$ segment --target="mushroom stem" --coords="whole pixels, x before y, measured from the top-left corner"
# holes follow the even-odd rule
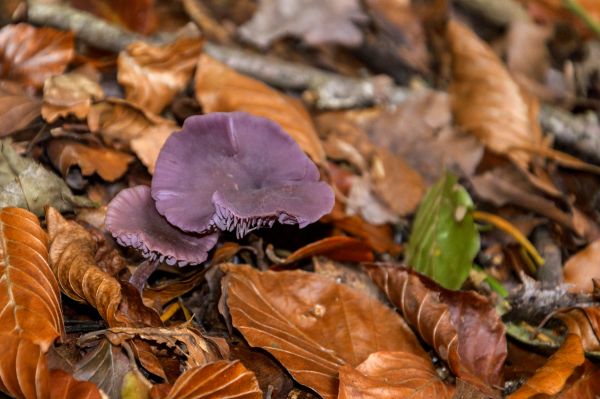
[[[128,281],[141,293],[147,281],[151,275],[158,267],[160,263],[159,258],[154,260],[147,260],[138,265]]]

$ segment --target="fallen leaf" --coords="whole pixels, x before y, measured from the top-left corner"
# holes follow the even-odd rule
[[[375,225],[382,225],[388,223],[397,223],[399,219],[397,215],[373,193],[371,189],[373,185],[369,176],[353,176],[348,179],[351,184],[350,189],[347,196],[345,213],[350,216],[358,215],[368,223]]]
[[[187,276],[178,278],[174,280],[163,281],[159,284],[155,286],[151,286],[146,285],[143,292],[143,298],[153,304],[155,308],[160,309],[169,302],[185,294],[198,286],[203,279],[207,269],[201,269]]]
[[[564,282],[571,285],[569,288],[569,292],[592,293],[593,289],[593,279],[600,279],[600,266],[597,261],[600,256],[600,240],[596,240],[590,244],[585,248],[572,256],[566,261],[563,268]]]
[[[0,335],[0,353],[2,353],[0,364],[0,389],[11,396],[21,399],[37,399],[50,398],[50,384],[46,358],[40,347],[25,338],[21,338],[12,333],[7,335]]]
[[[93,383],[85,381],[79,381],[77,380],[67,373],[61,370],[51,370],[49,378],[52,382],[50,389],[50,399],[71,399],[75,398],[80,399],[101,399],[102,397],[97,387]]]
[[[8,25],[0,29],[0,78],[14,81],[38,88],[42,87],[46,79],[54,75],[58,75],[64,72],[74,55],[74,40],[72,32],[65,32],[45,27],[39,28],[23,23]],[[20,43],[16,47],[14,43]]]
[[[9,140],[0,141],[0,207],[14,207],[25,208],[39,216],[43,215],[45,206],[52,206],[62,211],[71,211],[74,206],[89,207],[94,205],[90,200],[84,197],[73,195],[69,188],[63,180],[30,158],[21,157],[13,148]]]
[[[100,100],[105,96],[102,88],[99,84],[83,74],[74,72],[68,74],[52,76],[44,82],[43,93],[42,117],[49,123],[55,122],[59,117],[66,117],[72,114],[78,119],[85,119],[89,112],[93,100]]]
[[[373,255],[369,248],[364,242],[350,237],[342,236],[335,236],[315,241],[295,251],[284,260],[284,264],[290,264],[306,258],[319,255],[324,256],[337,261],[355,262],[372,261]]]
[[[454,387],[445,383],[440,379],[431,363],[428,359],[410,353],[400,352],[377,352],[370,355],[365,361],[355,368],[345,365],[340,368],[340,390],[338,399],[392,399],[403,398],[426,399],[434,398],[438,399],[453,398]]]
[[[404,318],[438,354],[449,366],[459,379],[476,386],[485,394],[493,395],[493,389],[501,389],[503,380],[502,374],[503,366],[507,353],[505,329],[492,304],[484,297],[472,291],[448,291],[425,278],[405,268],[392,264],[367,265],[367,270],[373,280],[386,294],[392,303],[398,307]]]
[[[260,347],[270,352],[290,373],[298,382],[311,388],[324,398],[336,398],[338,389],[338,368],[343,365],[357,366],[375,351],[403,351],[427,358],[416,338],[401,318],[374,298],[346,286],[337,284],[329,278],[300,271],[280,272],[260,272],[248,266],[232,265],[227,267],[228,274],[223,284],[226,288],[225,297],[234,326],[242,333],[250,345]]]
[[[57,281],[48,263],[48,244],[45,232],[41,227],[37,217],[24,209],[16,208],[2,208],[0,212],[0,280],[0,334],[13,336],[26,339],[32,343],[40,346],[40,350],[45,353],[57,338],[64,334],[63,318],[60,302],[60,293]]]
[[[522,3],[527,6],[530,15],[535,19],[549,24],[558,23],[569,24],[576,28],[580,33],[586,37],[592,36],[593,34],[587,25],[577,16],[567,8],[563,0],[518,0]],[[596,0],[577,0],[577,2],[589,16],[597,21],[600,20],[600,9]]]
[[[585,361],[584,351],[581,342],[581,338],[575,334],[569,333],[561,346],[535,374],[530,378],[515,392],[507,397],[510,399],[528,399],[542,394],[549,395],[556,395],[562,390],[567,380],[575,370],[579,366]]]
[[[581,374],[575,382],[561,392],[557,397],[559,399],[596,399],[599,391],[600,393],[600,370],[597,366],[586,360],[583,366],[581,366],[582,370]]]
[[[360,3],[356,0],[260,0],[258,8],[251,20],[240,27],[238,31],[243,39],[262,48],[266,48],[275,40],[290,35],[301,38],[309,45],[332,44],[339,44],[347,46],[358,46],[362,40],[362,33],[354,23],[365,21],[366,17],[361,10]]]
[[[175,382],[168,394],[164,399],[195,399],[228,398],[253,399],[263,399],[263,394],[259,387],[254,373],[246,369],[240,361],[218,361],[199,367],[192,368],[184,372]]]
[[[541,146],[542,139],[538,121],[530,119],[529,103],[502,63],[489,46],[468,28],[459,22],[452,20],[448,23],[448,36],[452,58],[452,83],[450,89],[452,111],[455,121],[464,131],[475,135],[492,151],[506,156],[521,168],[526,169],[532,158],[531,154],[515,148],[536,148]]]
[[[586,352],[600,352],[600,308],[596,306],[590,307],[578,307],[562,309],[557,312],[554,317],[562,321],[567,327],[570,334],[574,334],[580,337],[583,348]]]
[[[119,53],[117,78],[120,84],[124,87],[126,100],[148,111],[159,114],[172,101],[176,94],[183,90],[191,78],[202,47],[202,41],[194,38],[182,38],[174,42],[162,46],[154,45],[143,42],[135,42]]]
[[[240,74],[223,64],[206,55],[201,55],[195,77],[195,95],[205,112],[220,112],[243,111],[256,116],[260,116],[270,119],[279,124],[282,129],[291,136],[306,153],[318,164],[323,164],[325,160],[324,150],[308,113],[300,102],[273,89],[259,81]]]
[[[406,252],[406,262],[417,271],[429,277],[446,288],[456,290],[460,288],[468,276],[471,269],[473,260],[480,247],[479,235],[473,219],[474,204],[466,190],[458,184],[456,176],[448,173],[431,187],[419,207],[413,225]]]
[[[131,368],[130,361],[123,351],[122,347],[113,346],[107,339],[101,339],[95,346],[88,350],[84,357],[74,365],[73,377],[80,380],[89,381],[94,384],[112,399],[119,399],[121,391],[122,382],[125,375]]]
[[[23,87],[11,81],[3,81],[0,81],[0,137],[5,136],[15,131],[25,128],[36,118],[40,115],[41,109],[41,100],[27,94]]]
[[[146,34],[152,33],[156,27],[158,21],[158,17],[156,13],[154,0],[131,0],[125,3],[119,0],[96,0],[92,2],[85,0],[70,0],[69,3],[74,7],[89,12],[106,20],[124,27],[135,32]]]
[[[136,289],[121,282],[100,269],[95,262],[95,256],[97,245],[91,234],[74,221],[68,221],[55,209],[50,207],[47,211],[46,218],[50,243],[49,261],[63,293],[74,300],[79,302],[88,303],[96,309],[104,320],[112,327],[117,326],[162,326],[158,315],[155,311],[143,305],[142,300]]]
[[[47,147],[48,156],[54,165],[61,173],[64,177],[68,176],[73,166],[79,166],[82,176],[90,176],[96,173],[105,181],[112,182],[122,177],[127,170],[129,165],[135,158],[125,153],[107,148],[88,146],[71,139],[57,139],[50,142]]]

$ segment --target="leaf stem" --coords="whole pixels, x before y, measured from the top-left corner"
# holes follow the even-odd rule
[[[544,264],[544,260],[533,245],[518,229],[505,219],[495,215],[482,211],[474,211],[473,216],[476,221],[485,222],[493,225],[497,228],[508,234],[521,244],[527,253],[532,257],[536,264],[540,266]]]
[[[591,16],[583,6],[576,0],[563,0],[563,3],[566,8],[582,20],[588,27],[591,30],[598,36],[600,37],[600,22]]]

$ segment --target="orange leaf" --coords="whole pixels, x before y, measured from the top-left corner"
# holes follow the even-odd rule
[[[51,123],[61,117],[65,117],[73,113],[79,119],[85,119],[89,112],[93,100],[99,100],[104,97],[104,93],[100,85],[96,82],[84,75],[79,73],[70,73],[68,74],[53,76],[47,79],[44,84],[44,103],[42,109],[42,115],[45,120]]]
[[[50,378],[52,382],[50,389],[50,399],[101,399],[101,395],[97,387],[93,383],[85,381],[79,381],[77,380],[67,373],[61,370],[50,370]]]
[[[404,351],[427,359],[418,341],[405,323],[397,314],[374,298],[352,288],[336,283],[333,279],[301,271],[279,272],[260,272],[248,266],[228,265],[225,283],[227,303],[233,324],[244,336],[250,345],[260,347],[270,352],[290,373],[298,382],[309,387],[326,399],[336,398],[338,389],[338,368],[343,365],[357,366],[375,351]]]
[[[86,0],[70,0],[71,6],[88,12],[133,31],[143,34],[148,34],[153,32],[158,22],[154,4],[156,0],[129,0],[125,2],[121,0],[96,0],[92,1]]]
[[[284,264],[290,264],[306,258],[319,255],[326,256],[333,260],[353,262],[367,262],[373,260],[373,255],[368,245],[361,241],[350,237],[342,236],[334,236],[313,242],[295,251],[285,259]]]
[[[191,77],[201,51],[202,41],[194,38],[182,38],[172,43],[161,46],[157,46],[141,42],[132,43],[127,48],[119,54],[117,78],[119,82],[125,89],[125,98],[132,103],[150,112],[159,113],[170,103],[176,94],[185,88]]]
[[[566,262],[563,270],[565,283],[570,284],[569,291],[574,292],[586,292],[591,293],[593,289],[593,284],[592,279],[600,279],[600,265],[598,262],[600,255],[600,240],[596,240],[579,252],[569,258]]]
[[[581,339],[584,350],[588,352],[595,352],[600,351],[600,307],[596,306],[590,307],[578,307],[563,309],[556,313],[554,317],[562,321],[567,327],[569,333],[578,335]]]
[[[0,77],[20,82],[38,88],[42,87],[46,79],[54,75],[60,74],[64,71],[74,55],[74,41],[72,32],[64,32],[49,28],[37,28],[24,23],[13,25],[8,25],[0,30]]]
[[[3,208],[0,213],[0,334],[7,334],[26,339],[39,346],[42,352],[46,352],[57,337],[63,333],[63,318],[60,303],[60,293],[57,281],[48,263],[48,245],[46,235],[35,215],[26,210],[18,208]]]
[[[29,340],[25,338],[20,338],[13,334],[8,335],[0,335],[0,368],[0,389],[14,397],[28,399],[43,399],[50,398],[50,388],[48,371],[46,358],[40,347]]]
[[[228,398],[251,399],[261,399],[263,396],[254,373],[246,369],[242,363],[236,360],[232,362],[224,361],[218,361],[199,367],[195,367],[184,372],[175,382],[169,393],[164,399],[205,399]]]
[[[556,395],[562,390],[567,380],[579,365],[584,364],[585,358],[580,336],[569,333],[561,346],[535,374],[530,378],[515,392],[508,397],[508,399],[528,399],[540,394],[551,395]]]
[[[240,74],[223,64],[206,55],[201,55],[197,68],[195,79],[195,94],[205,112],[221,112],[242,111],[270,119],[278,123],[316,163],[320,164],[324,163],[325,155],[321,142],[316,132],[310,117],[302,104],[293,98],[282,94],[259,81]]]
[[[0,81],[0,136],[4,136],[9,134],[14,131],[27,127],[31,121],[40,115],[41,103],[38,99],[27,94],[21,86],[11,81]]]

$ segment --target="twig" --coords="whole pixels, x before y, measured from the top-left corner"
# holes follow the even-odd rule
[[[537,278],[541,285],[542,289],[551,289],[560,285],[563,283],[563,276],[561,250],[553,239],[550,231],[546,224],[538,227],[534,230],[533,237],[534,244],[546,262],[544,266],[537,269]]]
[[[224,28],[215,21],[210,14],[209,10],[198,0],[183,0],[182,3],[186,12],[201,30],[206,37],[222,44],[227,44],[231,42],[229,34],[225,28]]]
[[[582,20],[587,26],[591,30],[598,36],[600,37],[600,21],[594,19],[580,3],[576,0],[563,0],[563,4],[564,4],[566,8]]]

